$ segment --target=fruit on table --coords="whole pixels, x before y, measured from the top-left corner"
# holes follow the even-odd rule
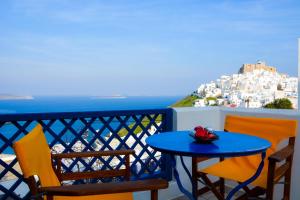
[[[194,128],[195,132],[195,136],[196,138],[200,138],[204,140],[209,140],[216,139],[217,137],[212,131],[212,130],[207,129],[209,128],[205,128],[201,126],[198,126]]]
[[[195,132],[195,137],[204,137],[207,133],[207,131],[203,128],[205,127],[199,126],[198,126],[194,128]]]

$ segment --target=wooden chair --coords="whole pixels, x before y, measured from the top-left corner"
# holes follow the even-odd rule
[[[273,197],[274,184],[283,183],[284,185],[283,199],[286,200],[290,199],[291,168],[292,168],[295,138],[297,130],[297,120],[275,119],[236,116],[230,116],[226,116],[224,129],[226,131],[242,133],[257,136],[269,140],[272,144],[271,148],[267,150],[267,154],[264,168],[260,176],[251,184],[254,188],[243,187],[245,193],[237,199],[246,199],[250,197],[257,197],[266,194],[266,200],[272,200]],[[198,196],[211,190],[219,200],[224,199],[224,194],[225,190],[224,181],[226,179],[232,180],[238,182],[243,182],[252,176],[256,171],[261,160],[260,155],[250,156],[225,159],[221,157],[221,161],[204,169],[198,169],[198,163],[208,159],[209,158],[192,158],[192,174],[194,184],[198,184],[198,179],[200,179],[204,182],[206,186],[193,192],[194,196]],[[277,150],[279,143],[287,139],[289,144],[280,150]],[[220,178],[218,181],[212,182],[207,175],[212,175]],[[280,182],[284,178],[284,182]]]
[[[41,125],[37,125],[31,132],[15,143],[13,146],[24,177],[28,185],[34,199],[61,200],[94,200],[92,199],[102,200],[106,199],[113,200],[132,200],[133,196],[132,192],[140,191],[151,190],[151,199],[156,200],[158,197],[158,189],[163,189],[168,187],[168,181],[161,179],[154,179],[135,181],[129,181],[130,177],[130,154],[134,154],[134,150],[124,150],[93,152],[79,152],[56,154],[51,154],[45,137]],[[85,172],[62,173],[61,167],[63,158],[82,158],[108,156],[114,156],[118,155],[124,155],[126,160],[125,165],[125,169],[115,170],[109,170]],[[73,180],[99,178],[120,177],[124,176],[126,181],[122,182],[101,183],[73,185],[62,185],[61,182],[67,180]],[[53,161],[55,161],[56,165],[54,167]]]

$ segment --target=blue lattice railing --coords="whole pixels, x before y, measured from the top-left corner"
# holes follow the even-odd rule
[[[42,124],[49,145],[54,153],[78,151],[97,151],[123,149],[134,149],[136,154],[131,157],[131,169],[132,179],[143,179],[156,177],[171,178],[170,164],[168,155],[162,155],[145,144],[145,140],[148,136],[171,130],[172,128],[172,109],[155,109],[153,110],[108,111],[93,112],[44,113],[26,114],[14,114],[0,115],[0,198],[25,199],[29,198],[29,191],[27,186],[23,180],[18,163],[14,155],[12,144],[28,133],[38,123]],[[84,171],[112,169],[119,169],[123,167],[124,161],[124,157],[120,156],[112,157],[64,160],[63,167],[64,171]],[[89,180],[89,182],[110,181],[111,180]]]

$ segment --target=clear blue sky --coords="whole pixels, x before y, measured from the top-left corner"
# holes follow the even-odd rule
[[[116,94],[133,95],[182,95],[187,94],[196,89],[199,84],[213,80],[224,74],[236,73],[240,66],[244,63],[253,63],[259,59],[264,60],[269,64],[277,67],[279,71],[293,76],[297,76],[297,40],[300,36],[300,1],[276,0],[227,1],[179,0],[1,0],[0,5],[0,93],[28,95],[112,95]]]

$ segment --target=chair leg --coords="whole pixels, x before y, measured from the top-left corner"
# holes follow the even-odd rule
[[[47,195],[47,198],[45,199],[49,200],[53,200],[53,196],[51,195]]]
[[[248,198],[252,192],[248,187],[249,186],[245,186],[244,188],[243,186],[243,191],[244,189],[245,193],[237,198],[237,200],[244,200],[248,199]],[[242,182],[238,182],[238,184],[242,184]]]
[[[193,192],[192,190],[193,196],[196,200],[198,196],[198,190],[197,169],[198,169],[197,162],[197,157],[192,157],[192,180],[193,188],[192,186]]]
[[[267,185],[266,196],[266,200],[272,200],[273,198],[274,185],[274,181],[275,169],[276,163],[269,160],[268,172]]]
[[[291,183],[290,185],[291,179],[291,172],[289,172],[289,173],[285,175],[284,183],[285,181],[284,187],[283,200],[290,200],[290,187]],[[290,171],[289,169],[288,171]]]
[[[220,192],[223,197],[224,199],[225,197],[225,179],[224,178],[220,178]]]
[[[158,190],[151,190],[151,200],[158,200]]]
[[[225,179],[220,177],[220,192],[224,199],[225,199]],[[224,157],[220,157],[220,162],[224,161],[225,160]]]
[[[260,195],[262,195],[266,193],[265,189],[257,186],[258,187],[256,187],[252,189],[250,189],[246,186],[244,187],[243,188],[245,192],[243,195],[239,196],[236,200],[247,200],[253,198],[255,199],[256,198]],[[240,185],[240,182],[239,183]]]
[[[290,166],[288,170],[286,171],[284,181],[285,182],[284,187],[283,200],[289,200],[290,198],[290,193],[291,177],[291,172],[292,160],[288,160],[290,159],[286,160],[290,162]]]
[[[206,185],[210,187],[210,189],[214,194],[217,198],[219,200],[224,200],[223,196],[222,196],[218,190],[216,189],[214,185],[206,175],[207,174],[201,173],[201,177],[203,181],[204,181]]]

